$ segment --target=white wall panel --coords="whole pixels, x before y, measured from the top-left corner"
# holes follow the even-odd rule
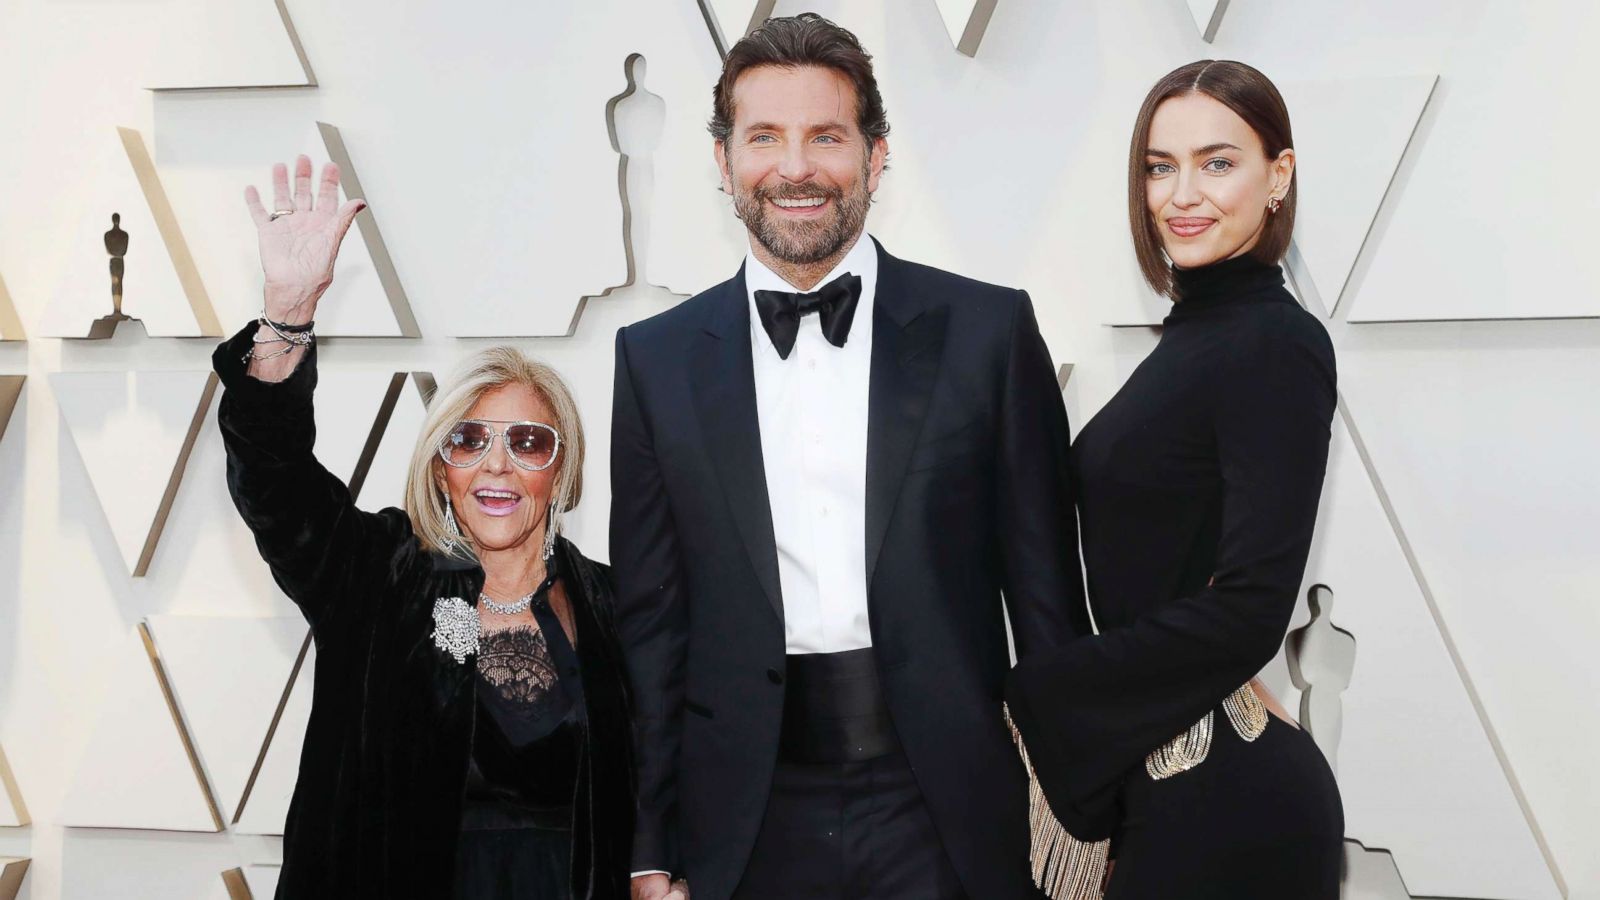
[[[299,670],[295,672],[292,685],[286,682],[279,688],[287,693],[275,728],[270,717],[257,721],[262,727],[253,732],[264,735],[259,768],[248,795],[238,807],[233,820],[233,828],[237,833],[259,835],[282,835],[292,797],[311,709],[315,656],[315,646],[311,645]]]
[[[164,615],[149,617],[148,625],[181,712],[223,819],[231,820],[259,756],[266,731],[300,651],[308,627],[301,617],[263,618]],[[243,723],[262,723],[254,730]]]
[[[209,406],[215,376],[205,371],[98,372],[55,373],[50,382],[65,424],[93,483],[108,523],[130,573],[142,575],[151,558],[194,439],[202,404]]]
[[[1600,316],[1600,261],[1592,251],[1593,233],[1588,226],[1600,209],[1600,195],[1571,183],[1569,148],[1591,146],[1600,140],[1600,123],[1569,105],[1569,88],[1600,79],[1600,59],[1592,52],[1591,39],[1600,29],[1600,8],[1592,4],[1543,2],[1517,5],[1484,4],[1481,14],[1461,18],[1464,38],[1450,49],[1449,70],[1420,135],[1425,137],[1404,174],[1402,200],[1383,227],[1351,314],[1354,321],[1497,319]]]
[[[75,827],[210,832],[223,828],[200,773],[192,763],[182,726],[165,696],[141,627],[136,627],[112,654],[109,670],[111,678],[95,729],[81,758],[76,761],[74,780],[53,821]]]
[[[1419,75],[1287,83],[1280,88],[1293,117],[1296,158],[1307,174],[1299,180],[1294,240],[1327,308],[1336,309],[1350,274],[1438,78],[1433,75]]]
[[[1333,622],[1355,635],[1356,657],[1349,687],[1342,692],[1343,736],[1337,751],[1338,777],[1344,804],[1347,834],[1369,847],[1391,851],[1410,891],[1418,896],[1499,898],[1556,898],[1560,896],[1478,718],[1346,428],[1336,420],[1313,553],[1304,584],[1326,584],[1334,592]],[[1291,710],[1298,709],[1299,692],[1289,685],[1279,661],[1268,682]]]
[[[1344,443],[1337,444],[1313,573],[1337,589],[1334,618],[1359,640],[1340,756],[1352,837],[1365,841],[1351,898],[1451,890],[1473,896],[1549,896],[1550,869],[1528,845],[1542,837],[1573,898],[1600,898],[1600,798],[1582,776],[1600,733],[1590,649],[1600,638],[1591,600],[1598,575],[1587,520],[1600,495],[1590,458],[1600,424],[1589,412],[1600,335],[1587,323],[1376,324],[1388,320],[1591,315],[1595,199],[1570,151],[1594,143],[1580,85],[1591,82],[1596,11],[1576,1],[1412,0],[994,2],[977,52],[959,46],[981,4],[947,0],[661,0],[461,5],[245,0],[193,10],[195,0],[20,0],[0,6],[0,119],[11,128],[0,179],[0,267],[27,341],[0,345],[0,372],[34,377],[0,450],[0,738],[26,791],[34,827],[0,831],[0,854],[30,858],[28,900],[223,896],[221,872],[240,867],[255,888],[274,862],[309,708],[311,660],[304,665],[237,826],[224,835],[147,830],[168,819],[213,829],[169,711],[163,733],[111,727],[144,769],[186,776],[188,793],[161,793],[123,821],[146,830],[63,829],[84,806],[78,765],[109,746],[98,715],[117,689],[160,690],[147,659],[137,680],[113,647],[146,617],[298,617],[271,581],[229,499],[212,404],[143,575],[136,579],[98,498],[111,463],[79,454],[85,404],[52,387],[79,378],[125,385],[167,372],[206,370],[212,341],[160,337],[201,332],[186,292],[161,294],[177,324],[151,311],[107,341],[45,338],[76,290],[110,307],[103,224],[91,234],[81,215],[117,198],[93,173],[107,144],[130,192],[119,125],[139,131],[223,334],[236,330],[260,308],[259,261],[240,191],[296,152],[338,156],[317,123],[332,123],[371,210],[352,233],[322,314],[321,455],[340,478],[351,475],[397,372],[448,372],[473,349],[508,341],[556,365],[570,379],[589,430],[586,496],[568,531],[589,555],[604,558],[613,331],[733,274],[747,243],[718,182],[705,122],[720,60],[704,7],[723,25],[814,8],[858,32],[875,56],[892,127],[890,168],[868,224],[895,254],[1030,291],[1056,361],[1075,364],[1065,395],[1075,426],[1101,406],[1156,341],[1153,329],[1169,307],[1142,287],[1128,247],[1125,191],[1127,139],[1140,98],[1158,75],[1198,57],[1242,58],[1283,84],[1300,138],[1302,215],[1295,262],[1312,308],[1331,307],[1345,398],[1386,489],[1397,533]],[[179,704],[214,710],[195,723],[199,757],[243,758],[267,730],[276,701],[232,716],[210,691],[225,680],[185,673]],[[396,505],[422,410],[414,381],[404,381],[368,472],[361,506]],[[315,61],[316,89],[194,91],[209,84],[307,84]],[[130,288],[138,254],[162,249],[152,224],[131,233]],[[1442,630],[1428,627],[1425,584],[1467,677],[1455,671]],[[1469,682],[1512,775],[1508,779],[1466,693]],[[1413,135],[1431,74],[1441,79]],[[285,688],[258,671],[261,698]]]

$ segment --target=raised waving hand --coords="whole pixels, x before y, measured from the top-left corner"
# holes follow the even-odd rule
[[[294,188],[291,196],[288,167],[280,162],[272,169],[273,207],[267,210],[255,186],[245,188],[245,201],[258,230],[260,256],[265,279],[264,314],[275,322],[296,325],[312,320],[319,298],[333,280],[334,264],[341,244],[356,215],[367,205],[360,198],[338,204],[339,168],[332,161],[323,166],[315,199],[312,194],[313,166],[308,156],[300,155],[294,165]]]

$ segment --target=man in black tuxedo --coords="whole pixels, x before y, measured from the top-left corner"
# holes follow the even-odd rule
[[[869,58],[853,35],[818,16],[772,19],[731,48],[716,92],[712,130],[723,183],[750,235],[750,253],[740,273],[670,311],[618,331],[613,423],[611,541],[619,620],[636,703],[640,804],[633,858],[635,900],[667,897],[670,876],[685,876],[696,900],[874,898],[1006,900],[1039,896],[1030,879],[1026,776],[1002,715],[1003,686],[1009,665],[1003,595],[1019,654],[1088,632],[1067,463],[1069,426],[1028,296],[894,258],[865,233],[865,219],[884,167],[888,126]]]

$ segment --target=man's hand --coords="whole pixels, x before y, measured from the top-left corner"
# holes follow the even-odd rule
[[[631,881],[631,900],[667,900],[672,892],[672,885],[669,875],[658,873],[634,876]]]

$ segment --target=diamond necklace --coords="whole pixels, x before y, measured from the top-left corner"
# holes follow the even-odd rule
[[[480,592],[480,601],[484,607],[495,614],[509,616],[519,614],[529,608],[534,598],[547,589],[553,582],[555,578],[554,574],[548,574],[544,580],[535,590],[515,601],[507,604],[497,602],[484,593]]]

